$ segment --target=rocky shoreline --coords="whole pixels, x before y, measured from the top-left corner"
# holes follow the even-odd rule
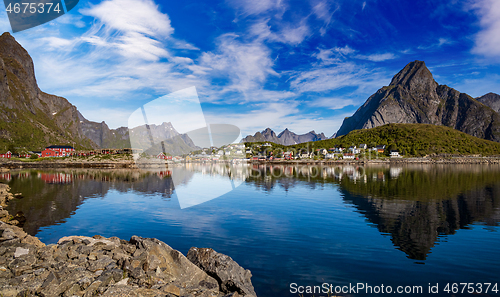
[[[62,161],[56,160],[58,161],[43,160],[45,161],[34,162],[12,161],[5,161],[0,163],[0,167],[10,169],[37,168],[101,168],[105,169],[114,168],[128,168],[132,169],[137,168],[136,164],[132,161],[118,161],[96,162],[97,161],[81,162],[83,161],[77,162],[73,161],[69,162]]]
[[[249,164],[279,164],[316,165],[354,164],[500,164],[500,157],[452,156],[438,156],[407,158],[391,158],[369,159],[351,160],[353,159],[339,160],[314,160],[310,159],[294,160],[282,160],[248,161]],[[162,168],[169,165],[162,163],[155,162],[147,163],[142,162],[138,164],[133,161],[108,161],[104,162],[90,161],[81,161],[45,160],[41,162],[5,161],[0,160],[0,169],[47,168],[84,168],[107,169],[127,169],[150,168]]]
[[[128,241],[115,237],[107,238],[97,235],[93,237],[73,236],[61,238],[57,244],[46,245],[37,238],[27,234],[19,226],[23,223],[8,214],[2,206],[0,224],[0,296],[142,296],[229,297],[245,296],[252,297],[256,296],[251,280],[251,272],[241,267],[230,257],[208,248],[191,248],[186,256],[157,239],[134,236]],[[6,205],[9,200],[17,198],[11,194],[7,185],[0,184],[0,204]]]

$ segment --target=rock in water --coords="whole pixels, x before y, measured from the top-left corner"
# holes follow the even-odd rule
[[[219,284],[221,292],[226,293],[236,292],[244,296],[256,296],[251,280],[251,271],[243,268],[234,261],[231,257],[217,252],[210,248],[200,248],[192,247],[187,254],[187,258],[193,263],[204,271],[209,275],[216,279]]]

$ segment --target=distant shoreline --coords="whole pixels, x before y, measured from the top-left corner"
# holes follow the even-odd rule
[[[282,160],[260,161],[249,161],[249,163],[256,164],[284,164],[289,165],[293,164],[302,165],[324,165],[347,164],[363,164],[361,165],[370,164],[500,164],[500,157],[421,157],[419,158],[397,158],[371,159],[366,159],[354,160],[350,159],[340,160]]]
[[[366,165],[375,164],[488,164],[495,165],[500,164],[500,156],[490,157],[462,156],[445,157],[435,156],[433,157],[405,158],[362,159],[358,160],[347,159],[349,160],[310,160],[306,159],[298,160],[250,160],[246,162],[249,164],[270,164],[293,165],[323,165],[354,164]],[[82,161],[46,160],[38,162],[27,162],[12,160],[0,160],[0,168],[13,169],[38,168],[84,168],[107,169],[127,169],[150,168],[163,168],[175,165],[170,163],[154,163],[156,162],[136,164],[134,161],[129,160],[109,161],[103,162],[87,161]],[[209,161],[200,162],[190,161],[191,164],[214,164]],[[183,162],[174,164],[185,164]]]

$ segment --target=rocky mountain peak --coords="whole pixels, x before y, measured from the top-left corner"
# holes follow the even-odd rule
[[[497,112],[500,112],[500,95],[493,93],[490,92],[490,93],[484,95],[480,97],[476,98],[476,100],[482,103],[491,108]]]
[[[288,136],[293,134],[290,130],[289,131],[287,127],[286,129],[281,132],[278,136],[278,138],[280,138],[284,136]]]
[[[302,135],[298,135],[287,128],[280,133],[276,136],[275,132],[272,129],[268,128],[261,132],[258,132],[253,136],[250,135],[244,138],[243,138],[242,142],[262,142],[267,141],[276,143],[284,145],[291,145],[306,142],[328,139],[323,133],[317,134],[314,130]]]
[[[396,74],[393,78],[389,86],[398,86],[398,85],[409,88],[410,90],[414,90],[418,91],[427,90],[431,88],[436,88],[437,84],[434,80],[432,74],[426,66],[424,61],[417,61],[419,60],[408,63],[398,74]]]
[[[336,136],[346,135],[352,130],[373,128],[391,123],[417,123],[447,126],[479,138],[500,142],[500,115],[497,111],[499,106],[494,103],[500,100],[493,94],[488,94],[475,100],[467,94],[460,92],[445,85],[439,85],[435,82],[431,73],[423,61],[415,61],[408,64],[394,76],[389,87],[383,87],[371,96],[367,100],[351,117],[346,117]]]
[[[268,135],[272,137],[277,135],[275,133],[271,128],[270,128],[266,128],[266,129],[262,131],[263,136],[264,135]]]

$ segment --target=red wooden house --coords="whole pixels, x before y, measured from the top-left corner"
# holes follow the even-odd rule
[[[48,147],[43,151],[42,152],[42,157],[59,157],[68,156],[72,154],[75,150],[74,148],[70,146],[57,145],[53,145]]]
[[[156,156],[158,157],[156,158],[167,160],[172,160],[172,156],[168,156],[162,152]]]
[[[10,159],[12,156],[12,154],[9,150],[8,152],[4,154],[0,154],[0,158],[6,158]]]
[[[46,148],[48,149],[43,150],[42,153],[42,157],[59,157],[60,155],[59,151],[57,151],[50,149]]]

